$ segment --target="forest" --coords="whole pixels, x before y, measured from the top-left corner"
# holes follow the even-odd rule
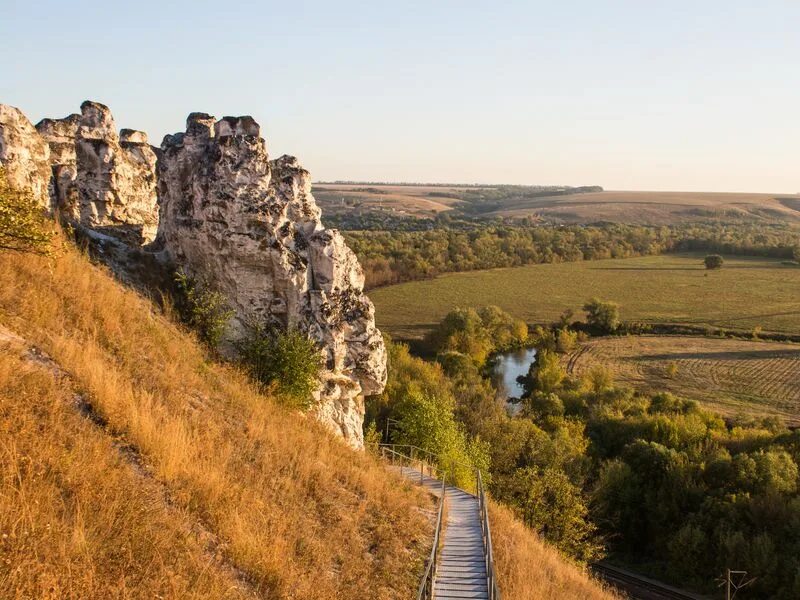
[[[696,591],[713,592],[715,578],[727,568],[746,570],[757,579],[748,590],[748,597],[789,599],[800,597],[800,495],[797,488],[800,459],[800,431],[790,431],[776,418],[723,418],[695,403],[668,393],[639,394],[616,384],[610,372],[601,365],[580,377],[569,377],[557,357],[590,335],[613,335],[624,328],[616,304],[593,299],[585,304],[586,320],[576,322],[569,313],[550,327],[539,327],[529,332],[526,325],[495,307],[453,310],[425,340],[433,361],[413,356],[403,344],[391,344],[390,381],[385,392],[368,403],[368,437],[376,441],[387,431],[390,442],[415,444],[442,457],[467,461],[488,471],[491,495],[513,509],[522,520],[575,561],[594,561],[606,555],[616,562]],[[487,374],[493,356],[501,350],[535,344],[539,353],[525,381],[525,392],[513,417],[498,398]]]
[[[502,224],[479,222],[461,222],[455,227],[436,227],[425,231],[381,230],[344,231],[347,242],[357,255],[364,269],[368,288],[414,280],[431,278],[443,273],[538,264],[614,258],[626,258],[672,252],[697,251],[728,255],[764,256],[789,260],[800,260],[800,231],[790,225],[743,222],[738,223],[709,222],[657,227],[635,225],[612,224],[557,226],[536,225],[529,223]]]

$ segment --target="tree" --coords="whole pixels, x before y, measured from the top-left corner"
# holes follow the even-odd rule
[[[589,519],[589,512],[580,490],[562,471],[550,468],[539,469],[532,466],[516,470],[509,483],[510,499],[525,523],[567,554],[580,560],[592,560],[600,554],[600,548],[594,540],[596,528]]]
[[[722,256],[715,254],[713,255],[708,255],[704,258],[704,262],[706,269],[712,270],[722,268],[724,261]]]
[[[560,353],[569,353],[573,351],[577,343],[578,336],[577,333],[566,328],[559,328],[556,333],[556,351]]]
[[[428,339],[431,348],[436,351],[455,351],[469,356],[478,364],[483,364],[494,347],[489,334],[476,310],[469,308],[457,308],[446,315],[437,327],[429,334]]]
[[[587,322],[591,328],[602,333],[612,333],[618,329],[620,324],[619,304],[608,301],[602,301],[596,298],[593,298],[583,306],[583,310],[586,312]]]
[[[275,328],[267,328],[259,325],[252,327],[250,333],[239,346],[241,358],[246,368],[256,380],[265,385],[275,385],[280,395],[287,405],[308,410],[313,404],[313,392],[318,388],[322,363],[322,357],[316,343],[306,335],[295,329],[283,330]]]
[[[529,380],[533,382],[533,389],[542,393],[548,394],[557,390],[566,376],[566,372],[561,364],[557,354],[548,350],[540,350],[537,354],[535,362],[531,366],[529,370]]]
[[[539,418],[548,417],[559,417],[564,415],[564,406],[562,401],[559,396],[553,393],[547,393],[535,392],[527,401],[527,405],[530,411]]]
[[[6,177],[5,170],[0,166],[0,249],[35,253],[46,254],[53,235],[52,227],[48,226],[43,211],[34,199],[30,192],[12,189]]]

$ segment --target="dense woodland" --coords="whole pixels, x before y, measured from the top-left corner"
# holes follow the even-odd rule
[[[692,402],[664,393],[644,396],[616,385],[607,371],[601,367],[578,379],[567,376],[556,354],[569,350],[588,332],[611,335],[621,326],[616,305],[593,300],[586,303],[587,322],[575,326],[569,314],[551,328],[538,328],[529,334],[525,325],[496,308],[453,310],[426,341],[437,360],[428,362],[411,355],[404,345],[391,344],[390,386],[368,406],[369,433],[377,440],[390,417],[389,440],[399,443],[412,443],[443,456],[470,462],[489,471],[492,496],[512,507],[519,517],[570,557],[588,562],[606,555],[679,585],[712,592],[715,578],[727,568],[746,570],[758,580],[747,590],[750,598],[800,598],[800,501],[798,471],[800,460],[800,431],[791,432],[775,419],[726,420]],[[535,344],[540,350],[525,384],[527,391],[516,416],[509,415],[486,374],[494,352],[523,344]]]
[[[529,223],[502,224],[460,221],[452,227],[443,225],[422,231],[344,231],[347,241],[359,258],[364,268],[368,287],[434,277],[442,273],[534,264],[631,257],[683,251],[698,251],[732,255],[764,256],[787,259],[800,258],[800,230],[784,224],[736,223],[708,222],[667,227],[655,227],[615,224],[602,224],[590,226],[546,226]]]

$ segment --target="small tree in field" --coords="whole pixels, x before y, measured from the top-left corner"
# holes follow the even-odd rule
[[[716,255],[707,255],[704,260],[705,267],[710,270],[722,268],[724,261],[722,256],[714,254]]]
[[[599,299],[594,298],[584,305],[583,310],[586,312],[588,325],[594,329],[602,333],[612,333],[618,329],[620,325],[619,305],[613,302],[600,301]]]
[[[12,189],[8,182],[4,169],[0,166],[0,250],[9,250],[47,254],[53,233],[52,227],[49,227],[42,210],[37,204],[30,192],[25,192]]]

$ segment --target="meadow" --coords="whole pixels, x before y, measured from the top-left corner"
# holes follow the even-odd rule
[[[703,265],[701,254],[675,254],[623,259],[533,265],[512,268],[447,274],[431,280],[408,282],[371,291],[379,326],[398,339],[420,338],[454,307],[477,307],[496,304],[513,315],[530,323],[546,323],[554,321],[568,308],[580,316],[583,302],[593,297],[616,301],[621,305],[621,317],[627,321],[704,325],[750,331],[760,326],[764,331],[800,333],[800,268],[774,259],[727,257],[723,269],[708,272]]]
[[[765,341],[679,336],[646,336],[596,337],[562,359],[572,375],[586,374],[599,364],[611,371],[616,382],[650,393],[669,391],[679,396],[700,401],[709,408],[727,416],[743,414],[778,416],[789,425],[800,426],[800,349],[800,345]]]

